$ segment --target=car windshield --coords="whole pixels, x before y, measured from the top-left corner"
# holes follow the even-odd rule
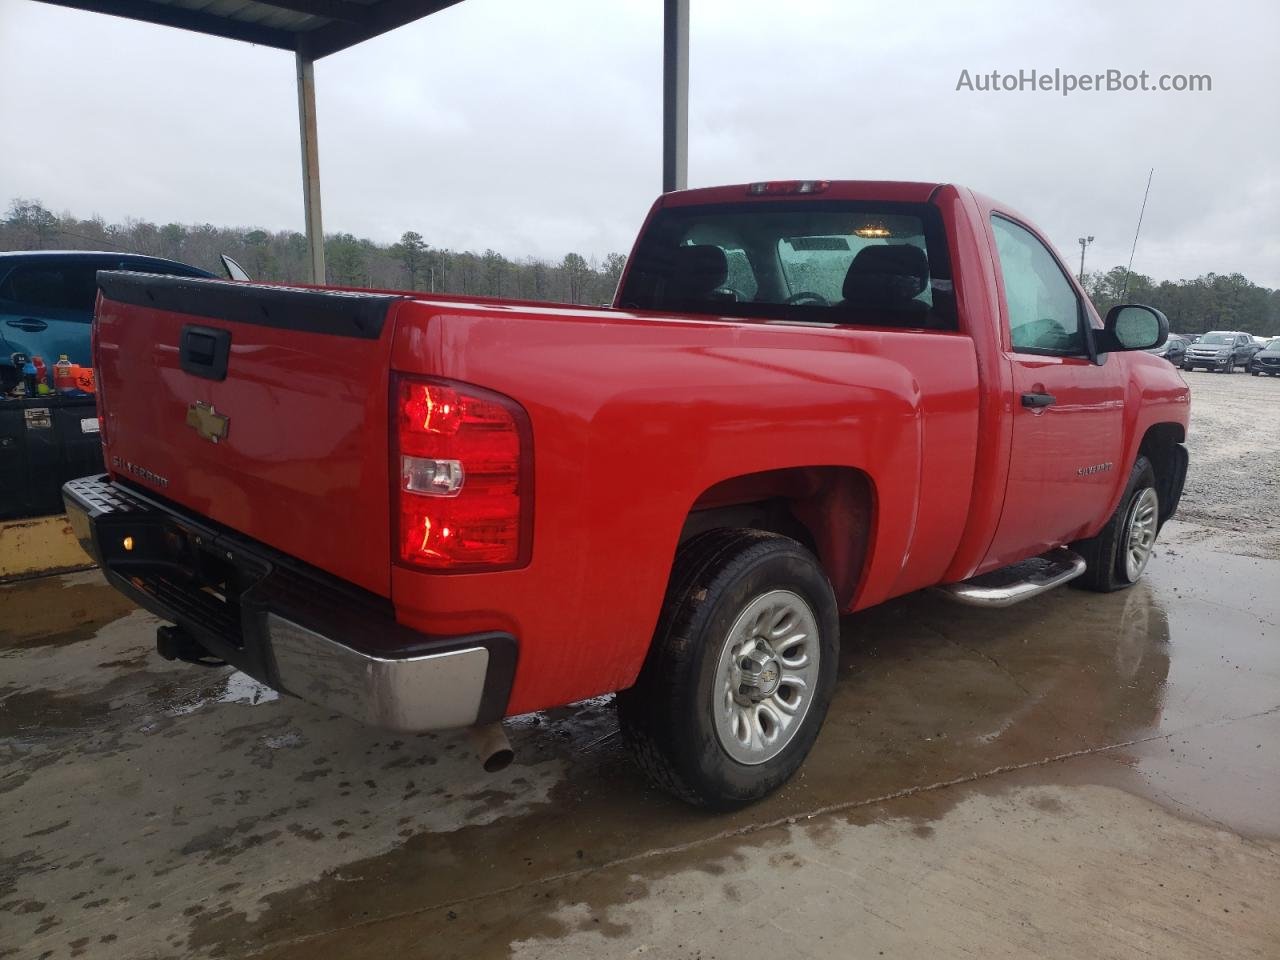
[[[1280,352],[1280,338],[1276,338],[1269,341],[1264,345],[1263,350],[1270,352]]]
[[[768,200],[742,203],[664,208],[653,217],[644,234],[618,301],[623,307],[735,317],[941,329],[956,328],[950,268],[938,209],[927,204]]]
[[[1234,341],[1234,337],[1227,334],[1211,333],[1203,336],[1199,342],[1208,345],[1231,345]]]

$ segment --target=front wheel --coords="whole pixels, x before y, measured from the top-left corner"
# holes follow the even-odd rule
[[[796,540],[755,530],[722,529],[705,532],[680,547],[652,647],[635,685],[617,696],[620,724],[639,766],[659,787],[693,804],[714,809],[731,809],[762,798],[786,782],[800,766],[816,739],[834,691],[839,646],[837,609],[833,591],[816,558]]]
[[[1100,592],[1111,592],[1129,587],[1140,579],[1153,553],[1160,525],[1159,504],[1153,468],[1146,456],[1139,456],[1133,467],[1125,492],[1117,508],[1101,531],[1093,538],[1072,544],[1072,548],[1086,560],[1086,572],[1071,583],[1076,586]]]

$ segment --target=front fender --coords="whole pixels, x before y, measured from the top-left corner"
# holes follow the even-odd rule
[[[1129,476],[1129,468],[1139,456],[1144,439],[1152,428],[1161,424],[1176,424],[1185,438],[1190,418],[1190,389],[1178,369],[1162,359],[1141,353],[1120,355],[1128,366],[1125,393],[1124,470],[1118,470],[1107,517],[1117,508]]]

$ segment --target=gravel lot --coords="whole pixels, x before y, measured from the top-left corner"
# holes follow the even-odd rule
[[[1194,371],[1183,374],[1192,391],[1192,412],[1189,442],[1191,465],[1177,518],[1209,526],[1232,540],[1232,551],[1270,559],[1280,558],[1280,520],[1276,519],[1280,496],[1280,378]]]

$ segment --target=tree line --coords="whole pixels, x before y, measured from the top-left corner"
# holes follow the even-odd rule
[[[1126,267],[1117,266],[1109,270],[1084,274],[1084,285],[1099,313],[1104,315],[1110,307],[1123,302],[1147,304],[1160,310],[1169,318],[1171,331],[1183,334],[1199,334],[1212,330],[1240,330],[1259,336],[1280,336],[1280,290],[1263,287],[1253,283],[1240,273],[1223,274],[1209,273],[1192,280],[1156,281],[1145,275],[1134,273],[1126,276]]]
[[[406,231],[397,243],[382,244],[344,232],[325,236],[327,283],[344,286],[414,290],[587,304],[610,303],[626,260],[622,253],[611,253],[601,260],[571,252],[556,262],[530,257],[514,260],[490,248],[481,253],[432,246],[418,231]],[[296,283],[311,282],[306,236],[298,232],[153,222],[131,218],[113,225],[99,217],[80,219],[69,213],[54,214],[36,200],[14,199],[0,223],[0,250],[85,249],[139,253],[177,260],[223,276],[222,253],[234,259],[256,280]]]
[[[568,252],[558,263],[530,257],[514,260],[489,248],[481,253],[436,247],[417,231],[406,231],[395,244],[381,244],[343,232],[325,238],[327,282],[347,286],[414,290],[598,305],[610,302],[626,261],[622,253],[612,253],[599,260]],[[79,219],[68,213],[54,214],[35,200],[14,199],[0,225],[0,250],[51,249],[103,249],[142,253],[175,259],[222,274],[221,253],[233,257],[256,279],[298,283],[310,281],[306,238],[298,232],[153,222],[130,218],[119,224],[108,224],[101,218]],[[1157,281],[1120,267],[1084,274],[1084,286],[1100,314],[1119,302],[1143,302],[1164,311],[1174,332],[1194,334],[1214,329],[1239,329],[1261,336],[1280,335],[1280,291],[1256,285],[1240,273],[1209,273],[1193,279]]]

